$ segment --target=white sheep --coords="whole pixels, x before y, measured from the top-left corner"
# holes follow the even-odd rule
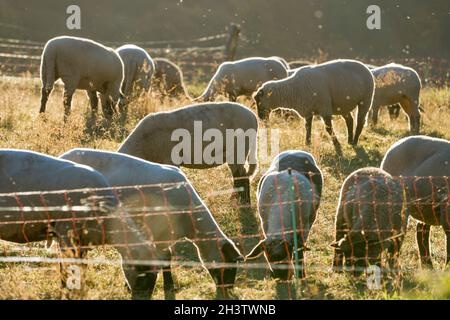
[[[374,76],[376,85],[372,109],[372,123],[377,125],[379,109],[383,106],[389,106],[399,104],[408,117],[410,130],[413,133],[418,133],[420,129],[420,114],[419,109],[420,99],[421,81],[419,75],[414,69],[398,64],[391,63],[386,65],[374,68],[371,70]],[[393,116],[396,113],[392,112]]]
[[[155,71],[154,76],[153,87],[157,89],[160,93],[162,98],[166,97],[175,98],[184,98],[191,99],[185,87],[183,80],[183,75],[181,69],[174,63],[167,59],[163,58],[154,58],[155,67]]]
[[[369,167],[356,170],[346,178],[341,188],[335,223],[335,230],[336,240],[332,245],[335,249],[333,265],[335,271],[341,272],[343,268],[344,256],[346,266],[356,275],[360,274],[371,265],[381,266],[381,253],[386,250],[389,254],[388,264],[392,271],[399,271],[398,258],[400,250],[406,231],[408,216],[406,205],[406,199],[400,181],[385,171],[378,168]]]
[[[64,84],[64,96],[65,120],[70,115],[72,97],[76,89],[86,90],[89,96],[91,105],[93,112],[96,112],[98,103],[97,92],[99,92],[101,96],[102,107],[105,117],[111,118],[114,112],[117,103],[122,95],[121,88],[123,77],[123,64],[118,54],[112,49],[91,40],[77,37],[62,36],[51,39],[47,42],[44,48],[41,60],[41,78],[42,84],[40,113],[45,112],[48,97],[52,90],[56,80],[61,79]]]
[[[267,58],[253,57],[231,62],[225,62],[221,64],[209,83],[203,94],[195,100],[202,101],[213,101],[217,95],[222,94],[228,97],[230,101],[236,101],[238,97],[242,95],[250,97],[262,84],[270,80],[282,79],[287,76],[287,70],[279,58]]]
[[[188,239],[197,247],[200,259],[206,266],[217,285],[217,292],[219,296],[228,296],[227,289],[233,287],[236,271],[234,263],[241,259],[241,255],[231,240],[226,237],[214,219],[212,215],[182,171],[173,166],[159,164],[150,162],[131,156],[113,152],[99,151],[91,149],[74,149],[62,154],[61,158],[88,165],[102,173],[111,185],[119,188],[125,186],[142,186],[121,190],[120,199],[126,211],[139,213],[138,221],[143,221],[144,227],[155,244],[159,255],[169,263],[164,269],[164,287],[166,299],[174,299],[174,287],[170,267],[171,249],[177,241]],[[216,266],[216,262],[231,264],[227,267]]]
[[[155,66],[153,61],[149,54],[144,49],[132,44],[127,44],[116,49],[116,51],[122,60],[124,67],[124,80],[121,89],[126,98],[120,101],[119,107],[121,107],[121,112],[127,113],[126,112],[125,108],[129,99],[130,99],[142,92],[146,93],[150,90],[153,75],[155,71]]]
[[[122,257],[122,267],[134,298],[138,297],[142,287],[154,287],[158,270],[151,266],[146,266],[144,275],[139,265],[131,265],[128,261],[143,261],[159,259],[154,245],[147,241],[144,236],[118,205],[116,196],[103,176],[98,172],[87,166],[30,151],[3,149],[0,153],[0,166],[2,170],[0,174],[0,239],[18,243],[58,240],[64,253],[70,252],[72,257],[83,258],[89,249],[98,246],[109,244],[118,250]],[[124,246],[128,243],[133,243],[133,246]]]
[[[249,179],[256,170],[256,136],[258,128],[258,122],[254,113],[241,104],[228,102],[221,103],[205,103],[186,106],[172,111],[150,114],[140,121],[135,128],[118,149],[118,152],[135,156],[150,161],[160,163],[199,169],[211,168],[227,163],[232,173],[236,190],[244,190],[238,193],[238,197],[241,203],[250,204],[250,190]],[[215,151],[213,159],[205,160],[205,154],[212,151],[212,145]],[[180,146],[186,146],[182,157],[177,156],[181,153]],[[226,143],[229,139],[234,144],[227,149]],[[244,168],[246,163],[249,163],[248,169]],[[219,140],[213,139],[217,135]]]
[[[408,209],[412,217],[418,221],[416,231],[417,242],[422,266],[432,267],[430,244],[430,225],[441,225],[446,235],[447,245],[447,253],[446,264],[450,263],[450,210],[449,199],[450,191],[449,187],[450,167],[450,141],[426,136],[411,136],[400,140],[387,151],[381,163],[381,168],[394,176],[399,176],[407,192],[408,202]]]
[[[365,123],[367,113],[371,106],[374,92],[374,78],[369,69],[363,64],[354,60],[334,60],[329,62],[313,66],[300,67],[295,74],[285,79],[267,82],[260,87],[254,97],[257,107],[259,117],[263,119],[267,118],[272,110],[279,108],[286,108],[295,110],[298,114],[306,120],[306,144],[311,145],[311,131],[313,115],[316,114],[322,117],[338,153],[341,152],[340,145],[334,133],[332,126],[332,115],[342,115],[346,122],[348,134],[348,143],[356,145]],[[353,136],[353,118],[350,112],[358,106],[356,131]]]
[[[278,279],[289,280],[293,274],[289,267],[292,263],[292,257],[295,253],[296,244],[299,256],[299,274],[302,279],[305,275],[304,258],[305,245],[311,228],[315,220],[321,197],[323,181],[321,172],[314,158],[310,153],[294,150],[290,150],[281,153],[273,160],[271,166],[259,182],[257,195],[258,203],[258,209],[265,238],[252,251],[246,258],[251,259],[263,252],[270,263],[274,276]],[[297,245],[294,239],[294,232],[297,237]],[[293,214],[295,218],[295,228],[293,220]]]

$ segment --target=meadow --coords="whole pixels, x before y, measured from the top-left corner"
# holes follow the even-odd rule
[[[382,109],[378,127],[365,126],[358,147],[354,148],[346,144],[346,129],[343,119],[334,119],[335,132],[343,148],[343,156],[338,157],[322,122],[314,119],[312,145],[308,148],[304,143],[304,121],[296,117],[284,117],[274,113],[267,121],[260,123],[261,127],[280,130],[280,150],[297,149],[308,151],[314,155],[324,175],[325,185],[317,219],[311,231],[307,246],[312,249],[306,253],[306,265],[307,277],[298,291],[298,299],[450,299],[450,273],[443,272],[445,260],[445,238],[441,227],[432,227],[431,252],[435,267],[435,271],[421,271],[415,240],[415,221],[410,219],[406,238],[401,251],[402,285],[399,291],[390,294],[385,290],[359,290],[358,285],[347,274],[337,274],[330,271],[333,251],[330,243],[334,241],[334,217],[341,185],[346,176],[358,168],[379,165],[387,149],[399,139],[408,135],[408,124],[404,114],[394,121],[389,118],[386,110]],[[101,115],[95,119],[90,116],[89,104],[84,92],[77,90],[72,105],[72,114],[67,123],[63,123],[62,91],[60,87],[56,88],[50,97],[46,115],[39,115],[40,93],[40,83],[25,77],[18,80],[0,79],[0,148],[12,148],[32,150],[56,156],[72,148],[85,147],[114,151],[142,117],[149,113],[172,109],[188,104],[188,101],[176,100],[161,102],[157,99],[142,97],[131,104],[129,117],[125,126],[114,124],[110,127],[105,127]],[[0,262],[0,299],[60,299],[62,294],[57,265],[43,262]],[[218,168],[203,170],[184,170],[191,181],[210,209],[225,233],[231,237],[238,237],[240,233],[236,202],[228,190],[232,188],[231,176],[226,165]],[[130,295],[126,289],[124,279],[118,264],[118,254],[110,248],[104,247],[91,251],[88,258],[104,259],[117,263],[105,264],[89,264],[85,273],[86,289],[82,299],[129,299]],[[421,102],[423,108],[421,133],[430,136],[450,139],[450,88],[425,87],[422,91]],[[215,292],[214,284],[208,273],[199,266],[192,268],[174,266],[179,299],[213,299]],[[245,271],[245,264],[238,274],[234,294],[238,299],[276,299],[275,281],[271,279],[252,279]],[[46,250],[43,243],[18,245],[0,241],[0,257],[27,257],[31,256],[54,257],[55,253]],[[252,181],[252,203],[255,204],[255,193],[257,182],[270,163],[259,162],[259,171]],[[192,96],[199,96],[206,83],[195,83],[188,87]],[[153,295],[154,299],[163,299],[162,276]],[[241,100],[245,105],[250,106],[252,102]]]

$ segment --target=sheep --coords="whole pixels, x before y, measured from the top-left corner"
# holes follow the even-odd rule
[[[253,57],[231,62],[225,62],[221,64],[209,83],[203,94],[195,100],[200,101],[213,101],[217,95],[222,94],[228,97],[230,101],[235,102],[239,96],[243,95],[250,97],[257,89],[262,84],[270,80],[282,79],[287,76],[287,70],[279,58],[267,58]]]
[[[344,257],[346,266],[356,275],[360,275],[364,269],[372,265],[381,266],[381,254],[386,249],[389,254],[389,267],[393,270],[398,270],[398,256],[406,230],[408,215],[406,208],[406,200],[401,183],[387,172],[378,168],[369,167],[356,170],[346,178],[341,188],[335,223],[335,230],[336,240],[332,245],[335,249],[333,269],[338,272],[342,271]]]
[[[400,140],[390,147],[382,160],[381,168],[394,176],[399,176],[407,190],[408,206],[411,216],[417,220],[416,237],[422,266],[432,268],[432,264],[429,238],[431,225],[441,225],[446,235],[447,251],[446,264],[450,264],[450,211],[449,207],[450,191],[449,187],[450,165],[450,141],[426,136],[411,136]]]
[[[153,260],[157,258],[156,248],[139,233],[131,220],[118,207],[116,196],[103,176],[92,168],[31,151],[3,149],[0,152],[0,166],[3,170],[0,174],[0,239],[18,243],[25,243],[57,239],[65,255],[81,258],[85,256],[88,250],[96,246],[108,244],[117,249],[122,257],[122,268],[133,297],[138,297],[142,287],[153,287],[156,281],[157,271],[152,267],[146,267],[146,273],[142,274],[139,264],[129,265],[128,260]],[[135,243],[132,247],[123,246],[126,243]]]
[[[242,104],[227,102],[203,103],[190,105],[168,112],[160,112],[148,115],[141,120],[119,148],[118,152],[128,154],[153,162],[199,169],[212,168],[227,163],[231,171],[236,190],[244,189],[238,193],[239,203],[250,204],[250,192],[249,179],[255,172],[257,167],[256,160],[256,139],[258,127],[258,122],[254,113]],[[215,151],[214,159],[206,160],[204,156],[208,150],[211,154],[211,147],[214,143]],[[233,145],[226,149],[225,137],[231,138]],[[206,141],[211,141],[213,137],[217,139],[207,145]],[[246,161],[249,165],[248,171],[245,166]],[[179,157],[180,151],[183,151],[183,156]],[[180,150],[180,146],[189,150]],[[249,140],[246,144],[246,136]]]
[[[142,92],[147,93],[150,88],[153,75],[155,70],[155,66],[153,61],[147,52],[143,49],[135,45],[127,44],[116,49],[116,53],[120,56],[124,65],[124,78],[121,89],[122,93],[125,95],[125,99],[122,99],[119,104],[120,111],[126,115],[126,110],[125,110],[128,100]]]
[[[387,107],[390,119],[393,120],[397,119],[399,116],[401,107],[399,103],[395,103],[397,104],[389,105]],[[371,71],[374,69],[380,67],[375,65],[369,64],[366,63],[366,65]],[[369,116],[370,114],[371,110],[370,112],[369,110]],[[371,117],[370,115],[369,117]]]
[[[294,150],[288,150],[275,157],[270,167],[258,184],[258,210],[265,239],[259,242],[245,259],[252,259],[264,252],[266,257],[270,263],[275,278],[289,281],[292,275],[288,267],[292,263],[291,255],[295,252],[295,245],[300,255],[299,277],[305,277],[304,257],[305,245],[311,228],[316,218],[322,192],[323,179],[321,171],[318,167],[314,158],[310,153]],[[294,228],[298,238],[298,245],[294,241]],[[295,213],[296,228],[293,224],[293,209]],[[277,264],[285,267],[277,269]]]
[[[164,269],[164,287],[166,299],[175,299],[172,276],[170,269],[171,249],[177,241],[188,239],[196,246],[202,262],[207,263],[207,268],[217,285],[217,293],[219,297],[228,297],[228,290],[234,283],[236,271],[235,263],[243,257],[230,239],[225,236],[208,209],[182,171],[176,167],[149,162],[135,157],[119,153],[77,148],[69,151],[60,156],[61,158],[87,165],[102,173],[113,187],[143,185],[140,189],[121,190],[121,200],[125,208],[130,209],[151,206],[150,212],[143,217],[139,216],[142,220],[158,250],[160,256],[166,257],[169,266]],[[216,261],[233,265],[223,268],[216,265]]]
[[[420,130],[420,114],[419,109],[420,99],[421,81],[419,75],[414,69],[398,64],[391,63],[386,65],[375,68],[371,70],[375,78],[376,88],[372,108],[372,121],[375,126],[378,121],[378,114],[381,106],[389,106],[399,104],[409,118],[409,128],[412,134],[417,134]],[[392,119],[399,112],[394,107],[391,107],[390,114]]]
[[[70,115],[72,97],[76,89],[86,90],[90,99],[90,102],[93,113],[97,110],[98,101],[97,92],[99,92],[101,97],[102,107],[104,115],[107,119],[111,119],[118,101],[122,96],[121,87],[124,74],[122,61],[118,54],[112,49],[91,40],[82,38],[65,36],[61,36],[49,40],[45,45],[41,59],[40,73],[42,85],[40,113],[44,113],[46,109],[46,103],[56,80],[61,79],[64,84],[64,120]]]
[[[342,115],[346,122],[348,133],[348,143],[356,146],[365,123],[367,113],[371,106],[374,92],[374,79],[372,73],[364,64],[354,60],[334,60],[319,65],[302,67],[293,75],[285,79],[266,82],[259,88],[254,97],[257,107],[258,116],[262,119],[268,118],[271,110],[282,107],[293,109],[302,117],[306,118],[306,144],[311,145],[311,131],[313,115],[318,114],[323,118],[327,131],[331,137],[336,150],[340,153],[340,145],[334,133],[331,120],[333,115]],[[355,133],[353,137],[353,118],[350,112],[358,105],[357,123]]]
[[[185,87],[183,80],[183,75],[181,69],[174,63],[167,59],[163,58],[154,58],[155,67],[155,71],[154,76],[153,87],[159,91],[162,98],[166,97],[173,98],[186,98],[191,101],[191,99]]]

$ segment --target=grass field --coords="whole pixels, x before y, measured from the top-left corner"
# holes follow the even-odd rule
[[[329,245],[334,239],[334,218],[340,187],[346,176],[358,168],[369,166],[379,166],[384,153],[397,140],[408,135],[408,124],[403,114],[395,122],[389,119],[387,112],[383,109],[377,128],[367,127],[363,131],[358,148],[347,146],[345,123],[341,118],[334,121],[335,130],[343,148],[343,157],[337,157],[323,124],[315,119],[313,126],[313,142],[310,148],[304,146],[304,121],[296,118],[289,120],[273,115],[262,127],[278,128],[281,132],[280,150],[295,149],[310,151],[316,158],[324,174],[325,183],[323,196],[317,219],[311,231],[308,246],[312,250],[306,253],[307,278],[298,294],[298,298],[315,299],[401,299],[409,298],[436,299],[450,299],[450,274],[443,272],[445,257],[445,238],[441,228],[432,227],[432,255],[436,271],[430,272],[421,272],[414,238],[415,222],[411,219],[401,255],[403,286],[399,292],[389,296],[386,291],[360,291],[350,277],[344,274],[331,273],[332,249]],[[114,126],[105,130],[100,116],[97,121],[90,119],[87,99],[84,92],[78,91],[74,97],[70,121],[63,123],[62,89],[55,90],[50,97],[45,117],[38,114],[40,98],[39,84],[26,79],[16,82],[0,79],[0,147],[32,150],[56,156],[74,147],[88,147],[115,151],[122,140],[132,129],[140,118],[151,112],[170,109],[187,104],[187,100],[161,104],[156,99],[141,99],[130,106],[131,114],[125,128]],[[0,263],[0,299],[57,299],[61,297],[61,289],[56,265],[44,263]],[[228,168],[223,167],[207,170],[184,170],[208,205],[226,234],[233,237],[239,234],[238,216],[233,198],[217,191],[230,189],[232,185]],[[86,291],[82,299],[130,299],[119,265],[91,264],[86,271]],[[426,88],[422,92],[422,106],[425,110],[422,123],[422,134],[450,139],[450,88]],[[213,299],[215,291],[213,281],[201,267],[190,269],[176,266],[175,275],[179,290],[176,298],[191,299]],[[260,280],[249,279],[244,272],[239,272],[234,295],[240,299],[275,299],[275,281],[270,279]],[[21,246],[0,241],[0,256],[55,256],[46,250],[43,243]],[[112,249],[100,248],[90,252],[89,257],[107,259],[118,262],[118,254]],[[259,171],[252,183],[252,200],[255,204],[255,187],[260,177],[269,164],[260,162]],[[153,298],[163,299],[162,282],[160,278]],[[193,96],[199,95],[205,83],[189,87]]]

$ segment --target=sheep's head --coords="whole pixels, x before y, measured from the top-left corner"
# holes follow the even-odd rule
[[[273,92],[272,90],[263,85],[263,87],[259,88],[255,94],[254,93],[253,98],[256,103],[258,117],[262,119],[266,119],[268,118],[270,113],[273,108],[272,98]]]
[[[244,260],[244,258],[236,247],[233,242],[226,240],[221,246],[220,250],[223,261],[227,266],[221,268],[215,267],[208,268],[208,270],[214,280],[216,284],[216,298],[221,299],[230,299],[230,291],[234,285],[238,264]]]

